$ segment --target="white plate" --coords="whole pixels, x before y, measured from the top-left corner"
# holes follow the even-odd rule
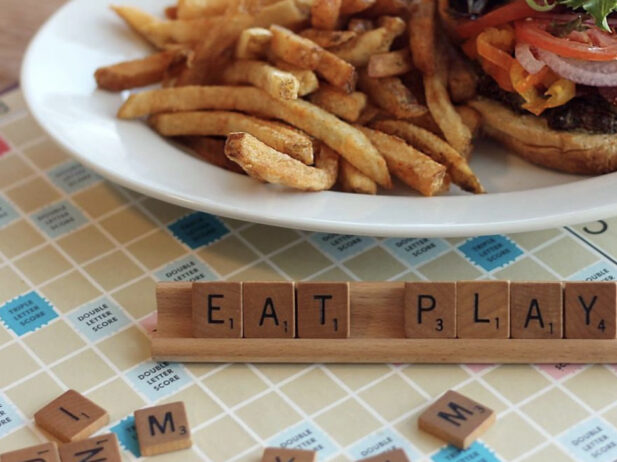
[[[119,121],[114,115],[126,95],[97,91],[93,77],[94,70],[100,66],[145,55],[148,47],[122,23],[108,7],[111,0],[73,0],[56,13],[40,30],[28,49],[23,66],[21,84],[28,104],[35,118],[58,143],[89,167],[119,184],[165,201],[227,217],[276,225],[329,232],[389,236],[455,236],[525,231],[603,218],[617,213],[616,174],[590,178],[561,174],[538,168],[526,163],[489,142],[479,142],[471,164],[489,193],[485,195],[474,196],[455,190],[445,197],[423,198],[401,188],[387,195],[367,196],[336,192],[304,193],[258,183],[249,178],[224,171],[193,158],[155,134],[142,121]],[[133,0],[138,6],[160,15],[170,0]]]

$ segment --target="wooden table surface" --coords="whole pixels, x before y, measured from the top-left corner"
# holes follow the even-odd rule
[[[57,8],[67,0],[2,0],[0,10],[0,90],[18,82],[21,62],[25,49],[29,41],[39,27]]]

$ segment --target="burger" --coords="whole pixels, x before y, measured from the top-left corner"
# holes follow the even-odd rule
[[[468,103],[483,115],[485,132],[531,162],[565,172],[583,174],[601,174],[617,170],[617,18],[611,17],[617,9],[617,0],[439,0],[439,13],[446,27],[463,52],[474,64],[479,76],[476,97]]]

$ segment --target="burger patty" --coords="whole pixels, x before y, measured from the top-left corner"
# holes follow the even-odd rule
[[[617,107],[610,103],[594,88],[584,87],[581,95],[574,98],[564,105],[546,110],[541,115],[547,122],[549,127],[555,130],[579,130],[594,134],[617,134]],[[520,95],[502,90],[490,76],[481,73],[477,89],[479,94],[486,97],[500,102],[516,112],[522,114],[530,114],[520,106],[525,102]]]

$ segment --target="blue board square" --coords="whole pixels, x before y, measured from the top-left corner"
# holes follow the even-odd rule
[[[15,210],[10,204],[9,202],[0,197],[0,228],[4,227],[19,217],[18,213]]]
[[[114,433],[115,433],[122,447],[131,452],[137,458],[141,457],[134,419],[134,416],[128,416],[109,429]]]
[[[466,257],[475,264],[481,267],[486,271],[490,271],[510,263],[523,254],[523,251],[514,243],[503,235],[491,235],[472,238],[459,247]]]
[[[51,205],[32,215],[33,221],[51,238],[56,238],[73,230],[86,223],[86,220],[81,211],[67,201],[63,201],[58,203]]]
[[[201,246],[207,245],[221,238],[229,232],[226,226],[215,216],[202,212],[196,212],[179,219],[168,227],[177,238],[192,249],[195,249]]]
[[[12,330],[19,336],[35,330],[48,323],[58,316],[49,302],[44,299],[37,293],[33,291],[20,296],[6,303],[0,307],[0,318],[8,328]]]
[[[101,180],[100,176],[88,169],[78,162],[73,159],[54,168],[48,172],[48,174],[52,182],[63,190],[68,193],[72,193],[80,190]]]
[[[436,454],[430,458],[435,462],[465,462],[469,461],[480,462],[499,462],[499,460],[485,445],[480,442],[476,441],[467,450],[462,450],[450,445],[443,448]]]

